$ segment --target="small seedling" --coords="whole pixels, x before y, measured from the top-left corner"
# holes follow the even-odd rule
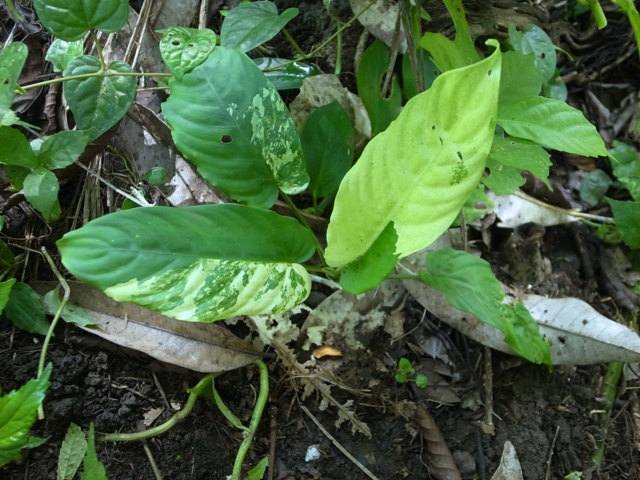
[[[573,471],[564,477],[565,479],[566,480],[581,480],[583,477],[583,473],[581,472]]]
[[[427,377],[423,374],[419,374],[415,375],[415,370],[411,363],[408,359],[403,357],[399,360],[398,365],[398,369],[394,379],[399,383],[415,382],[416,386],[423,388],[428,385],[428,381]]]

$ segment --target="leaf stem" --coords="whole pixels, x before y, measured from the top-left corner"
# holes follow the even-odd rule
[[[57,83],[63,83],[72,80],[80,80],[88,78],[101,77],[131,76],[138,77],[169,77],[173,75],[169,73],[151,73],[129,72],[118,72],[116,73],[102,72],[74,75],[67,77],[59,77],[54,79],[36,83],[25,86],[18,86],[25,91]]]
[[[260,390],[252,416],[248,432],[245,433],[245,437],[238,451],[231,476],[228,478],[231,480],[240,480],[242,465],[245,457],[248,452],[254,437],[257,431],[258,426],[268,399],[269,389],[269,384],[268,371],[266,366],[262,360],[257,360],[253,363],[258,367],[260,374]]]
[[[90,33],[95,45],[98,56],[100,62],[101,68],[99,73],[101,74],[106,71],[107,67],[105,61],[101,45],[97,36],[95,29],[90,29]]]
[[[296,217],[302,225],[312,232],[314,240],[316,244],[316,248],[319,256],[323,265],[327,265],[324,258],[324,249],[323,247],[306,220],[302,214],[302,213],[293,202],[288,195],[281,191],[279,192],[285,201],[293,211]]]
[[[52,270],[63,288],[64,292],[63,298],[55,315],[51,323],[50,327],[44,340],[40,355],[38,367],[38,378],[42,375],[45,365],[47,351],[53,332],[70,297],[70,289],[66,281],[57,268],[53,260],[48,253],[45,247],[42,247],[41,252],[44,257],[49,264]],[[38,417],[40,420],[44,419],[44,412],[42,404],[38,408]]]
[[[281,30],[282,33],[289,42],[294,49],[299,55],[304,57],[306,55],[299,45],[298,44],[289,33],[286,28],[283,27]]]

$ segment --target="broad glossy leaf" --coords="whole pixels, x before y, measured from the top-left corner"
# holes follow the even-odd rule
[[[252,59],[263,72],[267,78],[274,86],[278,90],[297,89],[301,87],[304,79],[311,76],[318,75],[322,73],[318,68],[313,65],[301,62],[293,62],[287,59],[272,57],[260,57]]]
[[[396,266],[399,256],[395,253],[398,237],[394,227],[393,222],[390,222],[375,241],[371,247],[362,257],[347,265],[340,275],[340,283],[343,289],[350,294],[357,295],[365,292],[374,288],[384,281]]]
[[[53,135],[47,136],[44,140],[37,153],[38,161],[39,166],[45,167],[48,169],[58,169],[63,168],[75,162],[82,153],[89,142],[91,132],[84,130],[70,130],[59,132]]]
[[[161,108],[171,129],[174,141],[186,159],[194,163],[204,178],[238,201],[266,208],[271,207],[277,198],[279,189],[288,194],[300,194],[307,186],[309,181],[297,132],[286,107],[277,91],[255,64],[243,52],[217,47],[206,61],[179,80],[174,78],[170,82],[171,95]]]
[[[504,102],[526,96],[536,96],[540,93],[542,85],[542,81],[540,73],[535,64],[535,55],[532,53],[526,55],[517,51],[508,51],[503,54],[501,79],[500,90],[500,102]]]
[[[244,52],[248,51],[266,42],[275,36],[289,21],[297,16],[299,12],[297,8],[289,8],[279,15],[276,5],[268,0],[241,4],[229,11],[224,20],[220,34],[222,46],[232,49],[238,49]]]
[[[505,341],[518,353],[532,362],[551,365],[549,345],[541,335],[534,320],[526,309],[521,304],[511,305],[502,304],[505,295],[499,282],[494,275],[488,262],[464,251],[445,248],[429,253],[426,258],[426,270],[420,271],[419,276],[424,283],[442,292],[450,304],[458,309],[472,314],[482,321],[499,329],[505,336]]]
[[[157,207],[133,209],[100,217],[78,230],[68,233],[57,243],[62,255],[62,262],[77,278],[98,288],[116,300],[135,303],[168,316],[184,320],[208,322],[243,314],[278,313],[288,310],[305,299],[310,290],[310,279],[304,268],[297,263],[307,260],[315,251],[313,235],[296,221],[266,210],[234,204],[219,204],[182,208]]]
[[[608,152],[602,139],[595,128],[584,116],[580,111],[561,101],[537,96],[528,96],[501,103],[498,110],[498,123],[509,135],[533,141],[545,147],[576,154],[594,157],[601,156],[607,156]]]
[[[124,116],[132,103],[136,93],[136,79],[132,76],[111,76],[109,77],[93,77],[76,80],[70,80],[64,83],[64,94],[71,109],[79,129],[85,130],[94,129],[89,140],[95,140]],[[83,55],[73,60],[65,71],[64,77],[76,75],[96,73],[100,71],[100,63],[98,59],[87,55]],[[106,73],[112,74],[133,72],[130,66],[122,61],[115,61],[109,65]]]
[[[533,52],[536,58],[535,63],[543,82],[551,80],[555,72],[556,64],[556,53],[553,43],[545,31],[536,25],[532,24],[527,26],[523,32],[518,31],[514,25],[510,23],[509,28],[509,36],[513,49],[525,55]]]
[[[52,63],[54,72],[64,72],[72,60],[83,54],[83,40],[68,42],[58,38],[53,41],[48,50],[45,59]]]
[[[320,198],[333,194],[338,190],[341,180],[350,168],[353,162],[353,129],[350,118],[344,108],[337,101],[333,103],[317,108],[310,116],[305,124],[301,137],[302,146],[310,179],[309,190],[315,198]]]
[[[420,41],[420,46],[429,52],[434,63],[441,72],[445,72],[451,70],[467,66],[464,56],[453,41],[439,33],[426,32]]]
[[[486,159],[493,141],[500,77],[500,53],[497,49],[489,58],[468,67],[447,72],[437,78],[430,89],[410,100],[396,121],[369,143],[358,161],[345,177],[339,189],[327,234],[328,244],[325,257],[329,265],[337,267],[347,264],[365,254],[389,222],[393,221],[398,237],[396,252],[401,258],[427,246],[451,225],[469,195],[476,187],[484,171]]]
[[[58,200],[59,183],[57,177],[49,170],[45,168],[36,168],[27,175],[23,182],[23,190],[25,197],[33,207],[41,213],[46,222],[55,220],[60,216],[61,210]]]
[[[3,125],[0,129],[0,163],[6,165],[13,165],[21,167],[30,168],[36,167],[38,164],[37,158],[33,151],[29,142],[25,136],[19,130]]]
[[[163,35],[160,44],[160,51],[164,61],[174,75],[179,79],[198,65],[204,62],[216,45],[217,39],[216,35],[211,29],[198,29],[179,27],[170,27],[157,31]]]
[[[607,201],[611,207],[617,229],[622,233],[622,241],[631,248],[636,249],[640,248],[640,202],[623,201],[619,201],[607,198]]]
[[[15,94],[15,89],[21,72],[28,55],[28,49],[24,43],[18,42],[14,42],[5,46],[0,53],[0,119],[3,119],[13,102]]]
[[[0,397],[0,467],[12,461],[19,459],[21,450],[34,444],[33,439],[28,436],[31,427],[35,421],[38,408],[44,399],[46,391],[49,385],[49,380],[53,364],[48,363],[40,377],[30,380],[18,390],[14,390]]]
[[[401,92],[397,79],[394,77],[390,85],[390,92],[387,97],[381,94],[381,86],[389,65],[389,50],[381,40],[377,39],[363,54],[358,69],[357,81],[358,93],[369,115],[371,122],[372,135],[374,136],[386,129],[389,125],[399,115],[402,99]]]
[[[27,284],[20,282],[16,282],[13,286],[10,293],[9,300],[5,308],[4,313],[18,328],[34,334],[46,335],[50,325],[45,316],[44,310],[40,298],[34,290]]]
[[[45,28],[55,36],[69,42],[82,39],[83,34],[93,28],[108,33],[117,32],[127,23],[129,11],[129,2],[125,0],[34,0],[33,4],[38,16]]]

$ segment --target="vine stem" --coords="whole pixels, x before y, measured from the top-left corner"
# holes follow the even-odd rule
[[[95,30],[96,29],[91,29],[90,32],[92,38],[94,42],[100,63],[101,67],[99,74],[102,74],[106,69],[106,64],[101,46]]]
[[[116,73],[100,72],[93,73],[74,75],[67,77],[62,77],[25,86],[18,87],[25,91],[57,83],[63,83],[72,80],[80,80],[88,78],[101,77],[119,77],[123,76],[146,77],[171,77],[173,74],[160,72],[152,73],[130,72],[118,72]]]
[[[41,252],[44,257],[49,264],[52,270],[63,288],[64,292],[63,298],[55,314],[43,343],[38,366],[38,378],[42,375],[44,369],[48,347],[54,330],[69,299],[70,295],[70,289],[66,281],[57,268],[53,260],[48,253],[45,247],[42,247]],[[40,420],[44,419],[44,410],[42,404],[38,408],[38,417]]]

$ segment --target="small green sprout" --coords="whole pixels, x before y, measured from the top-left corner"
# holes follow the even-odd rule
[[[566,480],[581,480],[583,477],[583,473],[581,472],[576,471],[572,471],[564,477],[565,479]]]
[[[427,377],[423,374],[419,374],[415,375],[415,370],[411,363],[408,359],[403,357],[399,360],[398,365],[398,369],[394,379],[399,383],[415,382],[416,386],[423,388],[428,385],[428,381]]]

